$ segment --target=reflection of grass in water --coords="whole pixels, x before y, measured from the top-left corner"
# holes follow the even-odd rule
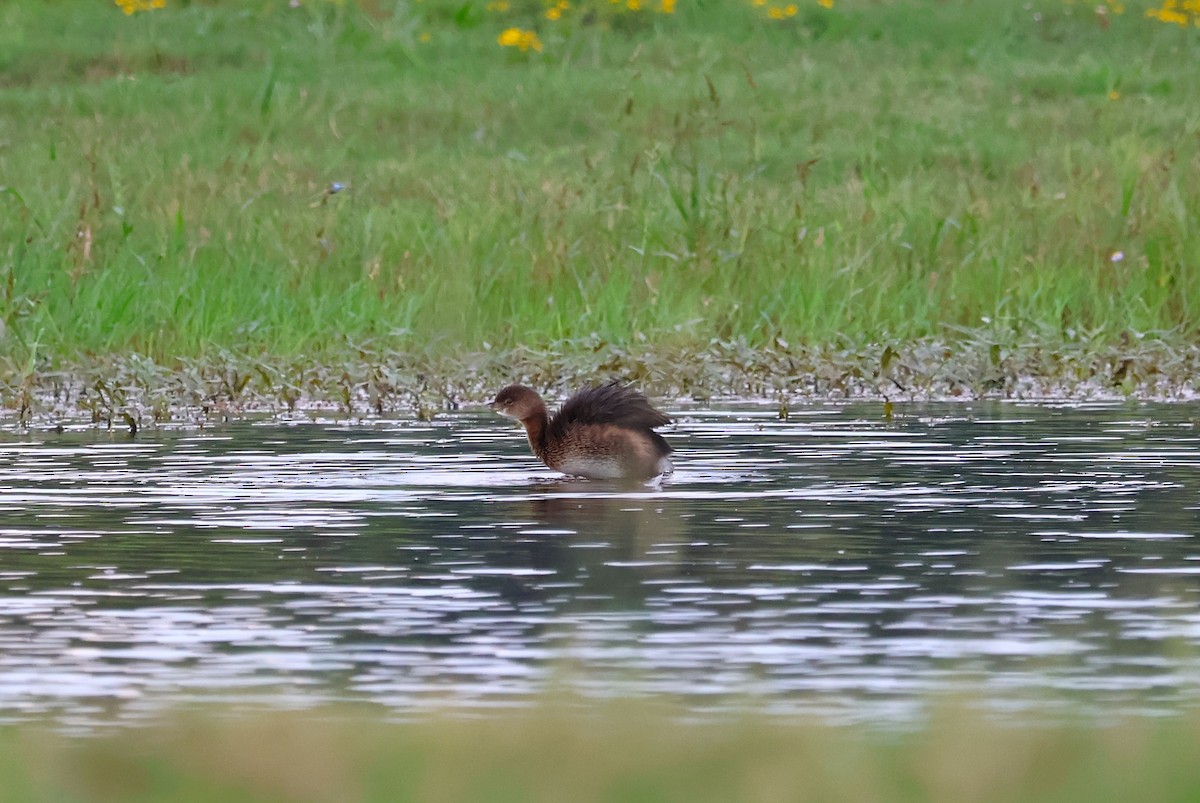
[[[186,716],[166,726],[75,740],[25,726],[0,731],[0,780],[5,800],[190,800],[586,801],[1002,801],[1193,800],[1200,794],[1200,731],[1195,718],[1116,723],[1108,727],[1021,728],[984,724],[977,715],[958,708],[917,733],[887,736],[862,728],[839,728],[804,722],[770,722],[750,717],[700,725],[675,723],[661,713],[619,706],[604,712],[570,713],[552,710],[489,716],[481,719],[433,719],[411,724],[386,724],[377,720],[332,714],[262,714],[239,719]]]
[[[640,27],[607,31],[581,23],[564,34],[537,18],[510,22],[542,27],[543,54],[516,60],[494,40],[503,23],[454,3],[189,4],[127,18],[108,2],[12,3],[0,7],[1,98],[0,311],[15,349],[39,342],[45,355],[140,352],[161,360],[231,349],[338,361],[370,337],[403,351],[540,347],[591,336],[638,350],[743,337],[750,343],[907,340],[992,319],[1017,342],[1040,329],[1113,341],[1126,329],[1196,331],[1200,306],[1193,210],[1200,207],[1200,173],[1191,110],[1200,105],[1196,83],[1178,78],[1191,39],[1130,12],[1104,25],[1055,1],[1030,10],[1015,3],[903,2],[802,7],[795,19],[773,24],[739,4],[687,4]]]

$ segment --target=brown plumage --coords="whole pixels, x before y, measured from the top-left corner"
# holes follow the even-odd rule
[[[510,385],[499,392],[489,406],[498,413],[518,420],[524,425],[533,453],[548,466],[563,473],[597,479],[647,479],[673,470],[667,455],[673,450],[653,428],[669,424],[670,419],[653,408],[643,395],[614,381],[605,385],[582,390],[570,397],[553,417],[549,416],[545,403],[533,389],[522,385]]]

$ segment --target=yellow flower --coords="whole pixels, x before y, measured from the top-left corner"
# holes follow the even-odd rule
[[[835,0],[817,0],[818,4],[824,8],[828,9],[832,9],[834,5]]]
[[[1159,12],[1158,18],[1163,22],[1176,24],[1182,27],[1188,25],[1188,19],[1186,14],[1177,11],[1164,9]]]
[[[1145,16],[1169,24],[1173,24],[1184,27],[1194,24],[1200,27],[1200,0],[1162,0],[1161,8],[1150,8],[1145,11]]]
[[[1108,98],[1111,102],[1120,99],[1121,95],[1119,91],[1115,90],[1110,90],[1108,93]]]
[[[781,20],[793,17],[798,13],[799,9],[796,4],[789,4],[785,6],[770,6],[767,10],[768,19]],[[754,5],[760,6],[766,3],[759,0],[754,0]],[[830,2],[832,5],[832,0],[819,0],[819,2]]]
[[[486,10],[494,12],[504,12],[509,10],[511,4],[506,0],[493,0],[487,3]]]
[[[676,0],[660,0],[660,5],[659,12],[665,14],[673,14],[676,9]]]
[[[560,19],[562,15],[562,11],[557,7],[552,7],[545,12],[545,17],[551,21],[555,21]]]
[[[641,10],[642,6],[641,0],[626,0],[626,7],[631,11],[637,12]]]
[[[118,6],[126,16],[130,16],[136,13],[161,9],[166,7],[166,0],[114,0],[114,5]]]
[[[419,33],[418,40],[423,43],[427,43],[430,42],[432,37],[430,32],[426,32]]]
[[[532,49],[537,52],[542,52],[543,46],[535,31],[528,31],[515,27],[510,27],[502,32],[497,39],[499,45],[505,47],[517,47],[522,53]]]

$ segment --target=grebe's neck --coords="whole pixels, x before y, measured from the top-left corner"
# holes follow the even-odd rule
[[[535,455],[540,458],[544,455],[546,447],[546,432],[548,425],[548,414],[544,404],[539,403],[521,422],[525,428],[530,445]]]

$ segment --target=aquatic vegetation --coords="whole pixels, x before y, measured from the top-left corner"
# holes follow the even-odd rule
[[[10,357],[0,357],[0,404],[24,425],[44,425],[83,417],[102,427],[124,427],[126,414],[145,428],[161,423],[220,421],[254,412],[295,413],[310,409],[334,410],[351,417],[401,414],[427,419],[466,403],[482,404],[500,387],[515,380],[560,395],[601,378],[622,378],[657,398],[747,397],[777,400],[782,409],[812,399],[871,399],[889,402],[932,399],[1150,398],[1191,400],[1196,394],[1195,376],[1200,376],[1200,347],[1168,338],[1132,337],[1113,345],[1082,334],[1067,341],[1053,331],[1021,332],[983,329],[961,333],[956,341],[927,339],[883,344],[837,340],[821,344],[753,344],[741,338],[646,347],[591,338],[516,349],[479,352],[455,350],[413,351],[370,342],[346,343],[321,355],[289,356],[222,350],[210,355],[159,362],[137,355],[52,361],[44,354],[33,363],[15,364]]]

